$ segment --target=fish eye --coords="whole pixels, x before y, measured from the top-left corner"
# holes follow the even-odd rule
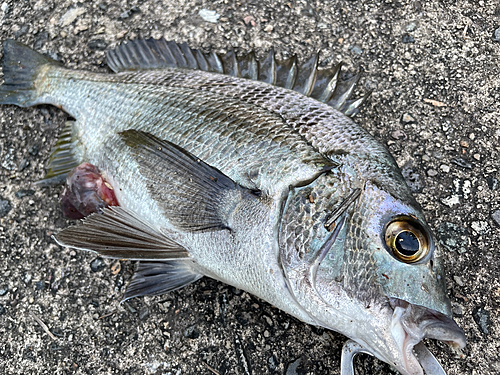
[[[386,226],[385,231],[385,242],[391,254],[397,259],[405,263],[414,263],[420,261],[429,253],[430,245],[429,234],[419,222],[413,218],[408,216],[398,216],[390,221]]]

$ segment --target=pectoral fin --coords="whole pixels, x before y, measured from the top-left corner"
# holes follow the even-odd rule
[[[56,240],[60,245],[78,249],[94,251],[104,256],[113,258],[137,260],[164,260],[190,257],[189,252],[182,246],[149,224],[122,207],[117,206],[104,209],[102,214],[94,214],[83,220],[81,225],[72,226],[65,229],[56,236]]]
[[[140,166],[139,171],[147,181],[147,186],[152,198],[156,200],[165,215],[173,226],[182,231],[193,232],[201,232],[230,229],[230,215],[244,199],[257,199],[258,193],[242,187],[218,170],[205,163],[192,154],[170,142],[161,140],[151,134],[134,130],[128,130],[120,133],[127,146],[131,147]]]

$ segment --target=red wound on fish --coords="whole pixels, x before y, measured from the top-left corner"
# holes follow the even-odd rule
[[[117,206],[119,205],[112,187],[103,177],[99,169],[95,166],[89,163],[82,163],[68,174],[60,202],[64,216],[70,219],[81,219],[93,213],[100,213],[105,208],[109,206]]]

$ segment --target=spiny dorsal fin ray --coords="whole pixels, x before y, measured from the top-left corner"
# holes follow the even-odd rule
[[[276,84],[276,61],[275,56],[274,49],[271,49],[265,59],[261,61],[258,61],[259,69],[259,73],[258,80],[264,82],[274,85]]]
[[[335,90],[337,86],[342,65],[342,61],[334,67],[327,69],[322,69],[317,71],[316,80],[311,96],[322,102],[328,102],[332,97]]]
[[[276,59],[274,51],[272,48],[265,59],[258,61],[253,53],[238,58],[233,49],[224,55],[219,55],[215,53],[205,53],[189,48],[186,43],[180,44],[162,39],[156,40],[151,38],[146,40],[137,40],[122,44],[115,49],[108,51],[107,60],[109,67],[116,72],[133,70],[169,68],[196,69],[225,74],[232,76],[257,80],[296,91],[326,103],[347,115],[353,116],[359,111],[359,107],[366,99],[353,101],[346,107],[354,90],[357,79],[347,84],[339,85],[341,64],[329,69],[318,69],[319,55],[315,54],[309,59],[299,65],[295,56],[281,61]]]
[[[293,85],[293,90],[308,96],[312,93],[316,81],[316,77],[318,69],[318,61],[319,55],[316,53],[307,60],[300,66],[299,70],[300,74],[298,74],[297,79],[294,86]]]
[[[282,87],[289,89],[293,89],[297,78],[298,69],[297,64],[297,59],[296,55],[295,55],[287,59],[280,61],[277,66],[277,78],[276,85]]]
[[[248,78],[246,79],[256,80],[258,79],[259,71],[258,64],[254,53],[252,52],[247,55],[242,57],[239,61],[240,70],[242,78]]]
[[[354,91],[356,85],[360,77],[359,73],[349,79],[341,83],[336,85],[335,90],[331,99],[327,104],[340,111],[342,110]]]

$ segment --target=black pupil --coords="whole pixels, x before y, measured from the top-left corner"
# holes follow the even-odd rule
[[[419,250],[420,246],[419,242],[416,236],[412,232],[406,231],[402,231],[404,232],[399,233],[396,238],[395,245],[398,252],[405,256],[412,256],[416,254]]]

